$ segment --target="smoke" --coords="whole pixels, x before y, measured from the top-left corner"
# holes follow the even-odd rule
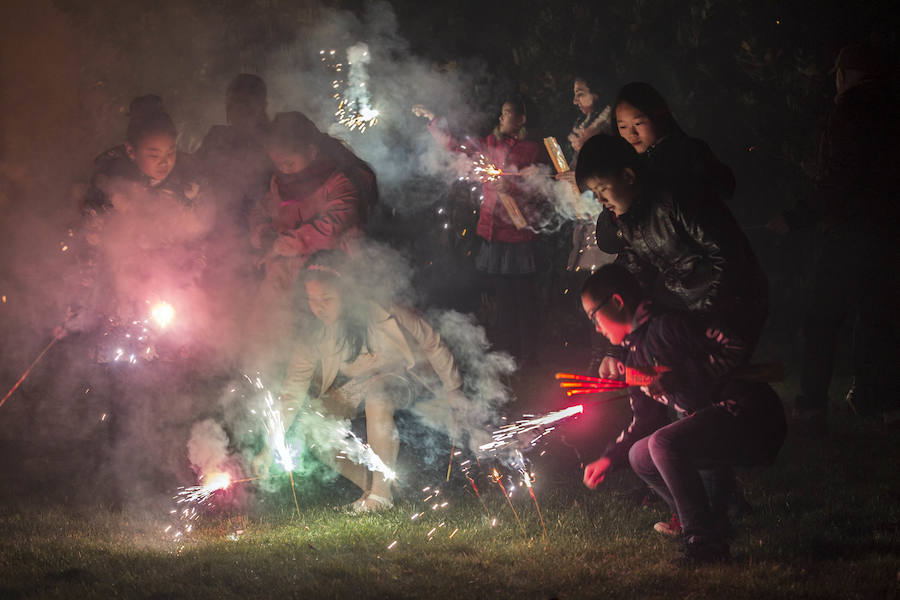
[[[224,471],[229,458],[228,451],[229,440],[222,426],[213,419],[205,419],[194,424],[191,429],[190,438],[187,443],[188,459],[197,474],[210,474]]]
[[[213,182],[200,181],[192,203],[113,181],[109,194],[114,210],[92,219],[81,218],[81,208],[94,157],[123,141],[129,99],[145,93],[158,93],[177,125],[179,149],[194,152],[212,125],[224,122],[224,89],[237,72],[256,72],[268,83],[270,115],[287,110],[304,110],[321,129],[347,142],[377,172],[383,207],[405,216],[431,205],[471,169],[471,160],[436,143],[423,120],[411,114],[413,104],[426,104],[465,140],[465,133],[485,130],[500,109],[484,102],[497,79],[481,59],[441,64],[414,54],[399,31],[396,16],[388,2],[369,2],[362,16],[317,6],[300,34],[245,53],[224,53],[220,19],[196,8],[158,9],[161,22],[192,23],[193,38],[181,39],[182,24],[145,39],[137,34],[140,19],[121,19],[131,31],[107,31],[99,37],[49,2],[36,4],[18,22],[22,31],[45,31],[53,43],[13,32],[5,44],[49,59],[36,66],[24,60],[4,62],[4,78],[21,82],[2,98],[4,142],[0,156],[0,207],[5,213],[0,239],[3,260],[0,266],[2,381],[13,383],[59,325],[65,323],[70,334],[56,346],[5,410],[0,433],[4,439],[28,436],[42,450],[58,450],[73,440],[91,439],[99,449],[108,435],[117,394],[125,394],[134,407],[127,440],[114,453],[141,454],[169,477],[184,477],[185,449],[193,467],[204,472],[239,459],[247,466],[261,419],[228,388],[245,341],[244,322],[261,274],[251,268],[245,230],[227,224],[233,203]],[[455,438],[468,431],[470,447],[476,448],[511,396],[503,380],[516,368],[510,357],[492,352],[484,330],[468,314],[431,312],[428,317],[454,355],[464,378],[465,408],[427,423]],[[416,259],[384,244],[363,243],[354,255],[352,277],[361,296],[386,307],[396,304],[419,306],[429,290],[415,289]],[[333,51],[350,67],[339,90],[351,115],[379,118],[363,131],[340,122],[333,84],[336,74],[321,61],[321,50]],[[347,440],[347,422],[323,429],[311,418],[298,424],[303,447],[339,448]],[[123,479],[138,479],[129,469],[98,449],[99,458]],[[174,311],[165,327],[153,321],[154,307],[163,303]],[[297,313],[308,311],[300,284]],[[548,193],[559,187],[547,181],[533,185]],[[437,400],[424,392],[410,404]],[[117,36],[136,38],[126,51]]]

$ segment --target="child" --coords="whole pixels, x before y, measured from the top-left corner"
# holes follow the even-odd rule
[[[624,264],[657,302],[674,309],[704,311],[715,315],[732,329],[741,333],[749,352],[755,346],[767,314],[768,284],[747,239],[723,202],[709,201],[700,189],[673,188],[646,173],[635,150],[624,139],[607,136],[594,136],[583,147],[576,170],[579,187],[593,190],[606,209],[616,216],[616,225],[625,243],[621,257]]]
[[[394,421],[394,410],[412,405],[413,376],[409,372],[421,358],[425,359],[441,381],[444,393],[439,402],[451,408],[464,409],[465,399],[459,390],[462,382],[453,357],[438,335],[421,316],[408,309],[398,306],[383,307],[371,299],[371,289],[358,283],[340,251],[322,251],[312,256],[305,269],[305,287],[310,309],[315,318],[313,330],[301,340],[295,350],[282,389],[282,414],[288,416],[284,426],[289,429],[298,412],[296,408],[310,401],[313,408],[335,418],[350,419],[363,409],[366,417],[367,441],[377,455],[393,470],[399,447],[398,433]],[[376,511],[392,507],[391,483],[378,471],[369,480],[369,472],[361,465],[323,455],[324,460],[363,491],[361,497],[350,506],[356,512]],[[265,450],[257,460],[255,467],[265,469],[271,461],[271,454]]]
[[[323,133],[301,112],[279,113],[266,130],[265,145],[276,171],[271,179],[268,193],[251,214],[250,241],[253,247],[264,251],[255,262],[266,271],[250,316],[250,333],[257,339],[249,345],[251,362],[270,378],[280,379],[280,357],[285,356],[290,337],[294,286],[298,275],[309,256],[318,250],[350,247],[362,234],[366,219],[366,209],[377,197],[374,171],[338,141]]]
[[[186,205],[190,205],[197,198],[200,187],[189,161],[177,151],[176,143],[177,133],[174,123],[164,109],[160,98],[154,94],[135,98],[131,103],[125,144],[110,149],[95,160],[95,169],[90,186],[84,200],[82,208],[87,215],[98,215],[115,207],[114,197],[124,201],[124,196],[141,191],[173,198]]]
[[[497,346],[513,354],[523,362],[534,357],[534,333],[538,315],[536,300],[536,276],[537,268],[536,245],[538,234],[535,229],[543,204],[543,199],[527,191],[511,177],[501,177],[496,181],[485,182],[482,187],[482,201],[476,231],[482,242],[476,261],[476,270],[484,275],[496,296],[498,308]],[[526,105],[521,98],[511,98],[503,102],[497,125],[491,134],[479,140],[461,145],[446,132],[446,123],[422,105],[413,106],[413,113],[428,120],[430,133],[449,150],[483,154],[496,167],[508,172],[521,172],[532,165],[549,162],[543,146],[527,138],[525,126],[527,121]],[[525,222],[517,225],[503,201],[503,196],[509,196],[517,206]]]
[[[706,143],[699,139],[686,135],[672,115],[666,102],[656,89],[644,82],[633,82],[624,86],[620,91],[615,102],[615,125],[620,136],[631,144],[645,160],[646,169],[670,186],[709,187],[714,197],[724,201],[732,198],[735,187],[735,179],[730,169],[718,160]]]
[[[652,384],[630,394],[634,420],[605,451],[602,457],[585,467],[584,484],[594,490],[609,470],[627,458],[635,472],[666,501],[683,526],[686,559],[690,562],[712,562],[728,559],[729,549],[719,521],[724,515],[714,515],[700,476],[700,469],[723,466],[772,464],[785,438],[785,421],[780,399],[767,384],[742,381],[734,369],[744,363],[745,340],[707,316],[696,313],[658,311],[645,297],[637,280],[623,266],[607,265],[595,272],[585,283],[582,293],[582,306],[593,326],[613,343],[627,349],[626,367],[648,372],[661,365],[672,369],[655,377]],[[671,406],[688,416],[666,426],[662,406]]]

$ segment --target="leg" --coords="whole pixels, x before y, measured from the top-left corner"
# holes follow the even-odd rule
[[[672,512],[676,513],[676,506],[669,489],[652,459],[648,448],[650,437],[648,436],[636,442],[629,451],[628,458],[633,471],[663,499],[669,507]]]
[[[366,399],[366,425],[368,442],[372,449],[391,470],[395,467],[399,448],[399,435],[394,420],[394,404],[391,398],[384,394],[373,394],[368,395]],[[371,493],[387,500],[392,500],[391,481],[387,480],[382,472],[374,472]]]

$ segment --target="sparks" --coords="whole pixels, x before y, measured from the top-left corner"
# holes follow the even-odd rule
[[[162,301],[154,305],[151,310],[151,316],[153,320],[160,329],[166,329],[172,322],[174,320],[175,312],[174,308],[166,302]]]
[[[583,405],[576,405],[568,408],[532,418],[519,420],[514,423],[505,425],[492,434],[493,441],[478,447],[483,451],[492,451],[506,446],[516,441],[519,436],[548,426],[575,415],[583,413]],[[532,440],[528,445],[533,445],[543,434],[542,434]]]

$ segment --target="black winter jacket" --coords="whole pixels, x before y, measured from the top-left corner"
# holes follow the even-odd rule
[[[679,197],[667,190],[653,185],[646,185],[629,210],[618,218],[617,223],[626,246],[622,253],[624,265],[643,282],[649,281],[648,270],[658,270],[660,289],[653,291],[655,297],[671,308],[720,312],[729,312],[734,305],[767,307],[768,284],[748,241],[726,206],[721,202],[697,197],[696,193]]]
[[[747,420],[747,426],[759,431],[761,444],[742,457],[740,464],[767,464],[773,461],[783,442],[786,427],[781,401],[768,384],[740,380],[734,377],[735,369],[745,363],[746,342],[706,316],[696,313],[657,311],[648,301],[639,306],[634,319],[632,332],[625,338],[626,366],[642,370],[663,365],[672,369],[660,376],[659,385],[664,393],[657,400],[650,396],[647,389],[633,390],[630,395],[633,418],[631,423],[606,449],[605,454],[615,465],[624,461],[631,445],[669,423],[666,407],[671,406],[681,413],[691,414],[715,406]]]
[[[731,169],[717,158],[707,144],[699,139],[690,137],[682,133],[675,133],[664,138],[641,155],[643,162],[643,174],[656,180],[669,189],[678,189],[709,200],[716,199],[725,202],[733,198],[736,182]],[[620,253],[625,244],[618,230],[615,217],[610,211],[603,211],[597,220],[596,233],[598,247],[609,253]]]

